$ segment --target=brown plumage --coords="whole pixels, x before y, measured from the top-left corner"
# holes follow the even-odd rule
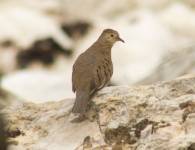
[[[88,105],[93,94],[104,87],[110,80],[111,77],[113,73],[113,66],[111,58],[111,49],[115,42],[120,41],[124,42],[119,36],[118,32],[114,30],[110,29],[105,29],[100,36],[97,41],[78,57],[73,66],[72,79],[72,88],[73,92],[76,92],[76,98],[75,103],[72,110],[73,113],[77,113],[84,114],[87,110]]]

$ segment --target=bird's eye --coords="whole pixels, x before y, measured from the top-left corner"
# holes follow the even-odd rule
[[[113,33],[112,35],[111,33],[111,37],[114,37]]]

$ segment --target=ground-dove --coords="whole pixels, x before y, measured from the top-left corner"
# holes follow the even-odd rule
[[[78,113],[82,115],[86,113],[90,100],[95,93],[99,90],[103,88],[109,82],[111,77],[113,73],[113,66],[111,56],[111,50],[115,42],[120,41],[124,42],[119,36],[118,32],[112,29],[105,29],[95,43],[93,44],[84,52],[77,58],[73,66],[72,79],[72,88],[73,92],[76,92],[76,99],[73,107],[72,110],[73,113]]]

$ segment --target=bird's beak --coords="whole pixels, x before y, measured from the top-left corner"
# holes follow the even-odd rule
[[[120,41],[124,43],[125,43],[125,41],[119,37],[118,36],[118,41]]]

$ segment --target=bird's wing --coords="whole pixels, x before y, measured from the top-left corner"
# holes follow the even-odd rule
[[[72,91],[75,92],[76,91],[75,82],[75,68],[76,70],[75,65],[74,63],[72,71]]]
[[[86,56],[83,52],[77,59],[74,65],[73,64],[72,81],[72,88],[73,92],[77,91],[78,90],[85,90],[89,91],[89,92],[93,90],[93,85],[92,81],[93,77],[93,67],[95,63],[95,59],[93,59],[93,57],[88,55]]]
[[[113,73],[113,67],[111,61],[109,61],[109,60],[105,58],[106,59],[104,59],[99,63],[100,64],[96,66],[94,70],[94,76],[96,88],[98,90],[102,88],[109,82],[111,77]]]

